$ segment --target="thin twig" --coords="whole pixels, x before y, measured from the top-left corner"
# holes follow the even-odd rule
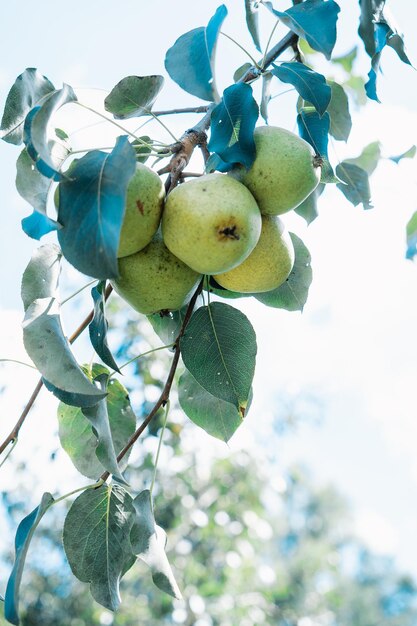
[[[203,279],[202,279],[192,297],[187,308],[180,330],[175,342],[175,351],[169,372],[163,389],[158,399],[150,412],[135,432],[128,441],[117,457],[118,462],[123,458],[135,443],[154,417],[161,407],[165,406],[169,399],[171,388],[173,383],[181,352],[180,345],[180,341],[184,333],[193,312],[196,301],[202,290],[203,286]],[[104,481],[108,479],[110,473],[106,471],[101,475],[100,479]]]
[[[42,377],[38,382],[19,418],[12,430],[0,446],[0,455],[6,448],[6,447],[16,439],[23,424],[27,416],[34,404],[43,386]],[[94,315],[94,311],[93,309],[80,325],[69,338],[69,343],[73,343],[82,333],[87,327],[92,320]],[[107,300],[113,290],[110,284],[106,288],[104,296],[105,300]]]

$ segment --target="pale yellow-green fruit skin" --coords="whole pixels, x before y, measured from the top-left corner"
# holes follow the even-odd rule
[[[188,302],[201,276],[187,266],[168,250],[160,237],[156,236],[144,249],[134,254],[118,259],[119,278],[110,281],[116,292],[138,312],[148,315],[161,311],[179,309]]]
[[[259,293],[269,291],[278,287],[285,282],[293,267],[295,258],[294,249],[291,238],[280,217],[264,215],[262,219],[262,229],[259,241],[255,248],[246,260],[240,265],[228,272],[214,276],[217,283],[228,290],[243,293]]]
[[[232,269],[244,260],[254,248],[259,238],[261,230],[261,215],[255,199],[245,186],[225,174],[214,173],[194,179],[177,187],[168,195],[162,219],[162,232],[165,243],[171,252],[196,271],[203,274],[214,274]]]
[[[256,147],[256,158],[250,169],[246,170],[243,166],[239,166],[230,172],[232,176],[244,184],[251,192],[255,198],[262,214],[275,215],[280,215],[294,209],[306,199],[317,186],[320,180],[321,168],[314,165],[314,151],[308,143],[293,133],[283,128],[268,126],[255,128],[254,139]]]
[[[158,174],[143,164],[137,163],[135,173],[128,183],[125,213],[120,235],[118,251],[118,257],[124,257],[132,254],[142,249],[150,243],[159,226],[165,195],[165,190],[163,182]]]

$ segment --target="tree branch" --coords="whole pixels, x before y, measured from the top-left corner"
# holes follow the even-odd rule
[[[34,404],[43,386],[42,377],[38,382],[19,418],[12,430],[0,446],[0,453],[1,455],[9,444],[15,441],[24,422],[27,416]],[[88,326],[92,320],[94,315],[94,309],[93,309],[69,338],[69,343],[72,344],[82,333]],[[106,288],[104,296],[105,300],[107,300],[113,290],[111,285],[109,284]]]
[[[203,289],[204,276],[200,282],[189,303],[179,332],[175,342],[175,350],[169,373],[162,391],[157,401],[147,416],[143,421],[118,455],[117,458],[118,463],[135,443],[154,417],[161,407],[165,406],[168,400],[180,357],[180,341],[188,324],[194,309],[197,299]],[[101,475],[100,480],[106,481],[111,474],[106,471]]]

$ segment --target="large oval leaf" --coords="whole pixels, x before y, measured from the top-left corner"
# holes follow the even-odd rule
[[[213,101],[219,99],[215,85],[213,68],[214,64],[214,55],[218,36],[222,24],[227,14],[226,5],[221,5],[209,22],[207,26],[194,29],[180,36],[174,44],[167,52],[165,60],[165,67],[171,78],[184,90],[204,100]]]
[[[336,24],[340,8],[334,0],[307,0],[297,4],[284,11],[272,10],[274,14],[278,16],[283,23],[295,33],[306,40],[313,49],[323,53],[327,59],[331,59],[331,55],[336,39]]]
[[[103,465],[96,454],[100,455],[99,444],[103,447],[106,443],[102,437],[102,432],[95,423],[96,434],[92,427],[93,421],[87,418],[81,409],[61,403],[58,407],[57,414],[59,426],[59,437],[62,446],[79,472],[92,479],[96,479],[108,468]],[[107,383],[107,396],[105,400],[111,437],[116,455],[120,452],[135,431],[136,417],[132,409],[127,391],[120,382],[113,378]],[[93,378],[104,372],[110,373],[102,365],[94,364],[91,374]],[[130,450],[121,463],[122,469],[126,466]]]
[[[328,138],[330,126],[330,117],[327,110],[321,118],[313,107],[307,107],[301,109],[297,117],[297,123],[300,136],[312,146],[318,156],[322,157],[321,174],[321,182],[326,183],[335,183],[339,181],[335,176],[331,165],[328,158]]]
[[[36,249],[33,253],[31,259],[22,276],[21,295],[25,312],[36,299],[42,298],[55,297],[57,289],[61,266],[60,267],[61,253],[59,247],[53,244],[46,244]]]
[[[243,420],[241,414],[236,407],[230,403],[214,396],[204,389],[186,369],[179,379],[178,388],[178,395],[179,403],[181,407],[190,420],[214,437],[223,441],[227,442],[241,424]]]
[[[31,109],[37,105],[48,94],[56,90],[54,85],[35,68],[27,68],[24,72],[17,77],[7,97],[5,107],[0,126],[1,138],[5,141],[17,145],[21,144],[23,140],[23,127],[25,118]]]
[[[131,533],[131,539],[133,552],[143,561],[147,564],[151,571],[154,584],[163,591],[177,599],[182,599],[181,593],[175,580],[172,570],[165,552],[166,534],[164,530],[155,524],[151,494],[149,490],[143,490],[133,501],[133,505],[135,509],[135,518]]]
[[[215,396],[233,404],[240,412],[244,416],[251,388],[254,373],[257,348],[255,332],[247,317],[239,310],[227,304],[216,302],[199,309],[194,313],[181,340],[181,353],[185,365],[200,385],[210,393]]]
[[[35,300],[27,309],[23,324],[23,338],[26,351],[44,378],[54,386],[68,394],[71,394],[71,400],[77,406],[92,406],[105,397],[106,393],[98,389],[91,383],[82,371],[75,359],[70,349],[70,345],[64,335],[60,320],[58,302],[53,298],[46,297]]]
[[[24,125],[24,140],[28,153],[33,160],[40,173],[46,177],[56,180],[61,180],[63,176],[57,166],[56,160],[52,153],[53,144],[48,140],[48,128],[52,117],[55,112],[65,104],[76,101],[77,98],[72,88],[68,85],[64,84],[63,88],[54,92],[48,96],[43,104],[32,109],[27,116]]]
[[[159,93],[162,88],[164,80],[162,76],[158,75],[151,75],[149,76],[129,76],[122,79],[111,91],[104,101],[105,109],[113,114],[116,119],[127,119],[133,117],[138,117],[149,112]]]
[[[125,207],[125,201],[128,183],[135,171],[136,165],[135,153],[126,136],[118,137],[116,145],[111,154],[95,150],[90,152],[73,164],[67,178],[61,182],[59,189],[59,203],[58,220],[62,226],[58,233],[58,238],[65,258],[77,269],[85,274],[101,279],[118,277],[117,254]]]
[[[253,96],[251,87],[243,83],[237,83],[225,89],[221,102],[212,110],[210,131],[211,135],[208,147],[209,151],[216,153],[221,158],[221,165],[216,166],[219,171],[227,171],[237,164],[241,164],[248,168],[252,165],[256,155],[256,150],[253,133],[259,114],[259,108]]]
[[[265,293],[254,294],[255,298],[264,304],[271,307],[278,308],[282,308],[291,311],[302,311],[307,300],[309,288],[312,281],[311,257],[309,252],[305,245],[300,238],[293,233],[290,233],[295,252],[295,260],[293,269],[285,283],[276,289]]]
[[[337,186],[349,202],[350,202],[355,206],[362,203],[364,209],[367,210],[373,208],[371,200],[371,192],[369,182],[369,175],[363,168],[353,163],[343,161],[336,166],[336,174],[342,182],[337,184]]]
[[[329,86],[326,82],[326,78],[305,65],[295,61],[288,63],[283,63],[270,70],[278,79],[286,83],[293,85],[303,99],[311,103],[316,109],[321,117],[328,107],[331,97],[331,90]]]
[[[121,486],[115,485],[104,485],[99,488],[85,490],[73,503],[64,522],[63,541],[65,552],[74,575],[81,581],[90,583],[90,591],[97,602],[111,610],[116,610],[120,604],[119,583],[127,561],[132,552],[130,540],[130,533],[134,519],[134,510],[131,497]]]

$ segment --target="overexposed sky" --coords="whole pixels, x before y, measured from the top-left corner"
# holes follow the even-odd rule
[[[335,188],[327,191],[320,205],[320,217],[308,229],[298,217],[289,215],[286,222],[307,244],[313,256],[314,281],[304,315],[269,309],[256,302],[241,302],[257,331],[259,348],[254,404],[243,428],[230,443],[231,450],[250,444],[253,438],[270,442],[274,416],[282,413],[282,400],[295,402],[306,396],[316,399],[324,420],[321,428],[304,427],[291,439],[272,439],[275,449],[266,449],[267,455],[276,455],[278,467],[298,460],[306,463],[321,482],[333,482],[347,495],[352,504],[359,533],[377,550],[396,554],[400,564],[417,574],[417,544],[414,531],[417,519],[417,464],[415,457],[417,426],[415,403],[416,353],[417,267],[404,259],[405,224],[417,207],[417,161],[404,161],[399,167],[385,159],[371,179],[375,209],[366,212],[347,203]],[[4,102],[9,87],[24,67],[36,66],[59,86],[63,81],[74,85],[89,103],[101,99],[101,91],[82,91],[91,87],[109,89],[128,74],[165,73],[163,65],[164,52],[182,32],[206,23],[220,2],[197,3],[186,0],[174,3],[160,0],[149,3],[127,0],[118,4],[118,12],[110,0],[91,0],[58,7],[50,0],[35,4],[16,0],[2,8],[4,23],[19,24],[19,30],[4,28],[0,45],[0,104]],[[386,156],[399,153],[417,142],[417,114],[415,110],[416,71],[403,66],[388,49],[380,82],[381,105],[372,103],[362,112],[354,113],[354,127],[348,145],[336,143],[333,159],[356,155],[364,144],[379,138]],[[36,244],[20,230],[20,221],[30,210],[14,190],[15,162],[19,150],[0,142],[0,181],[2,212],[2,239],[0,332],[1,356],[26,360],[20,342],[20,277]],[[8,389],[2,397],[1,434],[7,434],[37,379],[36,373],[14,364],[0,370]],[[41,451],[47,449],[48,435],[54,428],[54,400],[45,393],[32,418],[36,436],[24,427],[16,458],[28,457],[32,467],[40,467]],[[343,0],[338,55],[350,49],[355,41],[357,7]],[[405,0],[390,3],[405,32],[411,58],[417,59],[417,48],[410,25],[417,19],[416,7]],[[247,59],[229,41],[221,40],[218,52],[227,56],[219,71],[219,88],[229,85],[233,68]],[[227,2],[231,14],[222,29],[250,47],[248,34],[243,33],[243,2]],[[294,128],[293,95],[275,99],[270,122]],[[157,106],[161,108],[199,103],[168,80]],[[89,147],[89,140],[103,146],[115,136],[113,129],[100,125],[76,136],[81,145]],[[197,118],[190,116],[166,120],[178,136]],[[70,122],[72,129],[97,121],[74,107]],[[55,487],[47,474],[38,475],[38,492]],[[13,479],[8,469],[1,468],[0,489]],[[276,7],[287,9],[287,3],[276,1]],[[154,136],[165,137],[154,124]],[[213,443],[214,449],[229,452]]]

